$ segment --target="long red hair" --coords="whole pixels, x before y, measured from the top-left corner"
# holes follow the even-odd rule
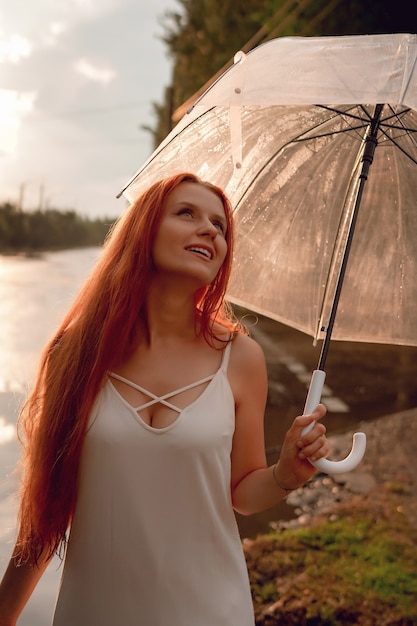
[[[186,172],[155,183],[138,198],[115,224],[105,243],[99,259],[54,336],[45,348],[34,387],[23,407],[19,419],[19,433],[23,446],[22,466],[23,470],[19,517],[20,529],[14,557],[21,562],[36,563],[40,557],[48,558],[65,546],[65,537],[76,505],[80,456],[92,406],[109,370],[129,355],[137,345],[138,319],[146,324],[145,313],[146,298],[152,272],[152,248],[168,195],[184,181],[205,185],[221,199],[227,220],[226,238],[228,246],[226,258],[214,281],[196,295],[196,316],[199,320],[198,327],[209,342],[216,339],[214,324],[223,324],[232,334],[243,330],[224,299],[230,273],[233,250],[232,210],[229,201],[221,189]]]

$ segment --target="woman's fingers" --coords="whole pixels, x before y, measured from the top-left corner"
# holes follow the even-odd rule
[[[301,441],[299,447],[300,450],[298,454],[299,458],[304,459],[306,458],[312,461],[315,461],[328,455],[330,451],[330,445],[324,434],[315,438],[313,442],[309,444],[305,444]]]
[[[300,416],[295,420],[301,428],[301,432],[308,425],[313,424],[311,428],[306,434],[298,439],[297,444],[299,451],[298,456],[302,459],[306,458],[315,461],[328,455],[330,451],[330,445],[325,435],[326,431],[326,427],[321,423],[317,421],[326,415],[326,408],[321,403],[312,414]]]

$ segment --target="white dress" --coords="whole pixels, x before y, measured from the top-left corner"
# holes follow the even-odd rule
[[[221,365],[197,400],[179,412],[178,418],[166,428],[156,429],[142,421],[135,408],[128,404],[109,379],[96,400],[83,450],[79,493],[53,622],[53,626],[254,626],[254,616],[246,565],[239,534],[231,503],[230,484],[230,456],[235,423],[234,400],[227,376],[227,367],[231,346],[230,342],[224,351]],[[163,402],[171,406],[165,395]]]

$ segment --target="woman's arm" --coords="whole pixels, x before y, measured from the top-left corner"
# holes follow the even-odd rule
[[[321,404],[312,414],[297,417],[286,434],[281,451],[280,460],[276,465],[267,467],[264,436],[264,417],[268,388],[267,375],[264,354],[259,345],[247,336],[240,335],[235,338],[230,360],[229,377],[236,403],[236,422],[232,453],[232,475],[231,486],[233,507],[241,514],[248,515],[262,511],[274,505],[291,491],[305,482],[317,471],[307,459],[316,460],[328,455],[330,448],[325,435],[325,427],[316,421],[325,415],[327,409]],[[302,438],[300,433],[310,422],[315,422],[314,428]]]
[[[0,626],[15,626],[19,617],[47,566],[50,561],[44,561],[36,565],[23,564],[18,566],[13,557],[10,561],[0,585]]]

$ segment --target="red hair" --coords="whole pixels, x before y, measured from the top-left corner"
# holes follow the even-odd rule
[[[116,223],[105,242],[101,256],[51,341],[45,348],[34,387],[23,407],[19,419],[19,430],[24,450],[22,458],[23,477],[19,515],[20,529],[15,555],[20,562],[36,563],[40,557],[48,558],[65,546],[65,537],[76,505],[79,467],[82,447],[92,406],[109,370],[128,356],[136,348],[138,320],[143,319],[146,328],[145,310],[146,298],[152,272],[152,248],[168,195],[183,182],[192,182],[203,185],[215,193],[222,201],[227,221],[226,239],[228,246],[226,258],[214,281],[196,295],[196,316],[199,320],[199,330],[213,346],[216,338],[214,324],[221,324],[230,331],[229,337],[242,330],[225,301],[225,293],[231,269],[233,241],[232,210],[229,201],[221,189],[189,173],[172,176],[154,184],[139,197]]]

